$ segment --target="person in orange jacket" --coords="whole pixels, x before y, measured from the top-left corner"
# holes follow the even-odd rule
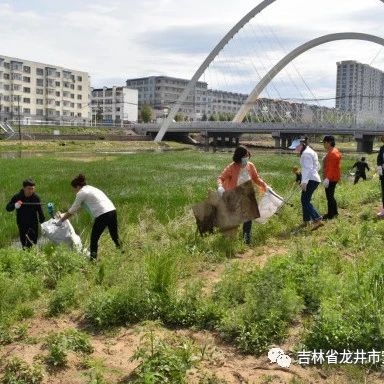
[[[267,190],[267,185],[260,177],[254,164],[249,161],[250,153],[245,146],[240,145],[236,148],[232,158],[233,162],[228,165],[217,179],[218,189],[218,193],[220,196],[226,191],[232,189],[245,182],[251,180],[258,185],[261,191],[264,192]],[[252,221],[248,221],[243,224],[243,239],[246,244],[250,244]]]
[[[341,154],[335,146],[335,138],[331,135],[326,135],[323,140],[324,147],[327,152],[323,160],[323,184],[325,188],[326,197],[327,201],[327,213],[323,216],[323,220],[327,220],[332,219],[338,216],[338,211],[337,204],[336,200],[334,196],[336,186],[341,177],[341,169],[340,165],[341,161]]]

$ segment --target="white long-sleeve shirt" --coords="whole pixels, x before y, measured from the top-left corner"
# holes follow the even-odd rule
[[[89,211],[89,212],[94,219],[105,213],[112,211],[116,209],[114,205],[104,192],[99,189],[89,185],[85,185],[77,192],[75,200],[71,207],[67,210],[70,214],[74,214],[76,212],[82,207]]]
[[[307,184],[309,180],[320,182],[321,180],[320,176],[318,172],[320,169],[320,164],[318,160],[318,156],[316,152],[311,148],[307,146],[305,150],[302,153],[300,159],[302,178],[301,184]]]

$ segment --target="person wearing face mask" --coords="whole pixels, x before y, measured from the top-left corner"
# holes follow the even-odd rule
[[[228,165],[217,179],[218,189],[218,193],[221,197],[225,191],[233,189],[242,184],[250,180],[257,184],[260,190],[264,193],[267,189],[267,185],[260,177],[254,164],[250,160],[250,153],[245,146],[240,145],[235,150],[233,156],[233,162]],[[246,244],[250,244],[251,235],[252,221],[248,221],[243,224],[243,239]]]
[[[303,222],[301,226],[310,228],[314,230],[324,225],[322,218],[311,202],[312,196],[319,185],[321,180],[320,176],[318,172],[320,169],[320,165],[317,154],[308,144],[307,138],[295,140],[289,148],[290,149],[294,149],[300,156],[300,162],[302,175],[300,187],[301,187],[301,199]]]

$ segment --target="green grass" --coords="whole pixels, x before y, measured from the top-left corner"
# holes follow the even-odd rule
[[[239,238],[231,242],[218,233],[204,237],[198,236],[190,206],[206,198],[208,189],[216,189],[216,177],[230,161],[232,154],[228,152],[209,153],[192,150],[185,151],[138,153],[121,156],[90,157],[85,162],[75,158],[45,156],[26,158],[0,159],[3,179],[0,201],[4,208],[11,195],[19,190],[23,178],[32,177],[36,180],[38,193],[44,202],[53,202],[58,210],[65,211],[75,199],[70,186],[70,180],[80,172],[85,174],[89,183],[105,191],[117,207],[120,233],[124,242],[125,254],[118,253],[106,233],[100,240],[100,258],[95,264],[65,248],[48,245],[24,253],[10,245],[18,237],[14,214],[0,210],[0,324],[0,344],[7,344],[23,338],[18,330],[24,319],[33,316],[58,316],[75,311],[83,316],[86,330],[104,330],[146,321],[158,321],[169,327],[191,327],[216,331],[220,336],[243,352],[258,355],[264,353],[270,345],[284,343],[293,324],[300,324],[301,330],[295,345],[295,349],[384,349],[384,292],[383,285],[384,265],[380,251],[384,238],[384,221],[376,221],[375,212],[380,204],[380,189],[378,178],[355,185],[345,176],[336,189],[341,216],[315,232],[288,233],[302,221],[299,190],[291,197],[292,206],[286,205],[264,225],[254,223],[252,237],[254,254],[268,257],[268,261],[261,267],[256,262],[242,263],[231,257],[246,251]],[[254,151],[252,158],[264,180],[284,197],[290,192],[295,179],[290,169],[299,162],[296,155]],[[89,238],[92,219],[83,211],[70,220],[86,244]],[[201,272],[222,264],[227,265],[218,283],[203,281]],[[56,349],[51,351],[53,365],[65,364],[66,358],[63,343],[53,343]],[[313,197],[314,204],[323,214],[326,206],[324,190],[320,187]],[[356,158],[356,154],[344,154],[342,175],[346,175]],[[161,362],[179,353],[161,344]],[[141,348],[141,355],[148,363],[151,376],[153,355]],[[374,169],[375,154],[367,158]],[[184,366],[184,361],[175,360],[177,365]],[[144,367],[139,375],[146,375]]]

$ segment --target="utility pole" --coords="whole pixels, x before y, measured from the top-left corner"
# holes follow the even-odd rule
[[[19,94],[17,99],[18,103],[18,124],[19,140],[21,144],[21,134],[20,117],[20,96]]]

